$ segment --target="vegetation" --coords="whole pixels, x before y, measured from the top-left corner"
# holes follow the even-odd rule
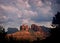
[[[56,12],[58,13],[53,17],[52,23],[52,26],[55,28],[51,29],[51,36],[47,38],[44,40],[42,41],[45,43],[46,42],[47,43],[51,42],[49,43],[56,43],[54,42],[60,43],[60,12]]]
[[[53,39],[51,40],[56,40],[57,42],[57,39],[59,43],[60,41],[59,42],[60,36],[60,12],[56,12],[58,13],[53,17],[52,26],[55,27],[52,31],[52,37]]]
[[[6,33],[4,28],[2,27],[4,26],[0,26],[0,42],[3,43],[1,42],[5,41],[5,37]]]
[[[60,28],[60,12],[56,12],[58,13],[53,17],[52,26],[56,28]]]

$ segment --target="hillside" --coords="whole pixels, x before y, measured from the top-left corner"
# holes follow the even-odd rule
[[[11,34],[7,34],[6,37],[7,38],[9,39],[11,37],[16,40],[28,40],[32,41],[37,40],[38,37],[40,40],[47,39],[45,38],[49,36],[49,32],[45,32],[41,27],[34,24],[32,24],[30,29],[30,27],[27,26],[29,25],[22,25],[20,28],[21,30]]]

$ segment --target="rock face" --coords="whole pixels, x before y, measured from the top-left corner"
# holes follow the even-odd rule
[[[20,26],[20,30],[25,31],[23,30],[27,31],[29,30],[29,29],[28,25],[22,24],[24,25]]]
[[[44,32],[48,32],[48,34],[51,30],[47,27],[43,26],[39,26],[43,29]]]
[[[34,24],[32,24],[30,29],[29,27],[27,26],[29,25],[24,25],[20,26],[20,31],[10,34],[7,34],[6,37],[7,38],[9,39],[9,37],[12,37],[17,40],[23,39],[21,40],[29,40],[34,41],[32,40],[37,40],[37,38],[42,39],[40,40],[47,39],[45,38],[49,36],[49,33],[48,32],[44,32],[42,28],[41,27]],[[28,31],[31,30],[29,29],[33,30],[33,32]]]
[[[27,31],[20,31],[12,34],[8,34],[7,36],[8,40],[10,36],[11,37],[15,39],[16,40],[30,40],[31,41],[36,40],[36,38],[33,34],[32,36],[31,33]]]
[[[41,27],[34,24],[32,24],[31,27],[32,30],[37,31],[43,32],[42,28]]]
[[[28,40],[32,41],[37,40],[38,37],[40,40],[46,39],[47,35],[44,33],[39,32],[39,31],[32,33],[31,33],[27,31],[21,31],[11,34],[7,34],[6,37],[8,39],[10,39],[10,37],[14,38],[16,40]]]

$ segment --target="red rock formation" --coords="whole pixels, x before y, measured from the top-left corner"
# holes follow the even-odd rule
[[[36,37],[39,37],[40,39],[44,39],[49,36],[49,33],[44,31],[43,30],[41,27],[34,24],[32,24],[31,27],[31,29],[35,31],[34,33]]]
[[[31,30],[34,30],[34,32],[32,32],[32,33],[28,31],[29,29],[28,25],[22,25],[21,28],[22,31],[17,32],[12,34],[7,34],[6,36],[9,40],[9,37],[13,37],[14,39],[18,40],[22,39],[20,40],[26,40],[24,39],[28,40],[32,40],[30,41],[37,40],[37,37],[42,40],[47,38],[45,37],[48,37],[48,34],[47,33],[43,31],[41,27],[34,24],[31,25]]]
[[[31,27],[32,30],[37,31],[43,32],[42,28],[41,27],[34,24],[32,24]]]
[[[16,40],[30,40],[31,41],[36,40],[36,38],[33,34],[32,36],[31,33],[27,31],[19,31],[21,32],[17,32],[12,34],[7,34],[6,37],[8,39],[11,37],[15,39]]]
[[[20,25],[20,30],[23,30],[28,31],[29,29],[28,25],[24,24],[21,26]]]
[[[28,40],[33,41],[38,39],[36,38],[42,39],[40,40],[46,39],[47,36],[46,35],[43,31],[42,33],[39,31],[31,33],[27,31],[21,31],[11,34],[7,34],[6,37],[8,39],[11,37],[15,39],[16,40]],[[32,34],[33,34],[33,35],[32,36]]]

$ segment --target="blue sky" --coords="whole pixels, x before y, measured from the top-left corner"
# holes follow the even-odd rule
[[[0,25],[3,24],[1,25],[5,25],[3,26],[7,28],[8,27],[18,27],[22,24],[26,24],[30,25],[34,23],[38,25],[43,25],[49,27],[50,27],[52,19],[52,18],[54,15],[54,13],[55,15],[57,11],[60,11],[60,5],[59,7],[60,3],[60,0],[0,0]]]

